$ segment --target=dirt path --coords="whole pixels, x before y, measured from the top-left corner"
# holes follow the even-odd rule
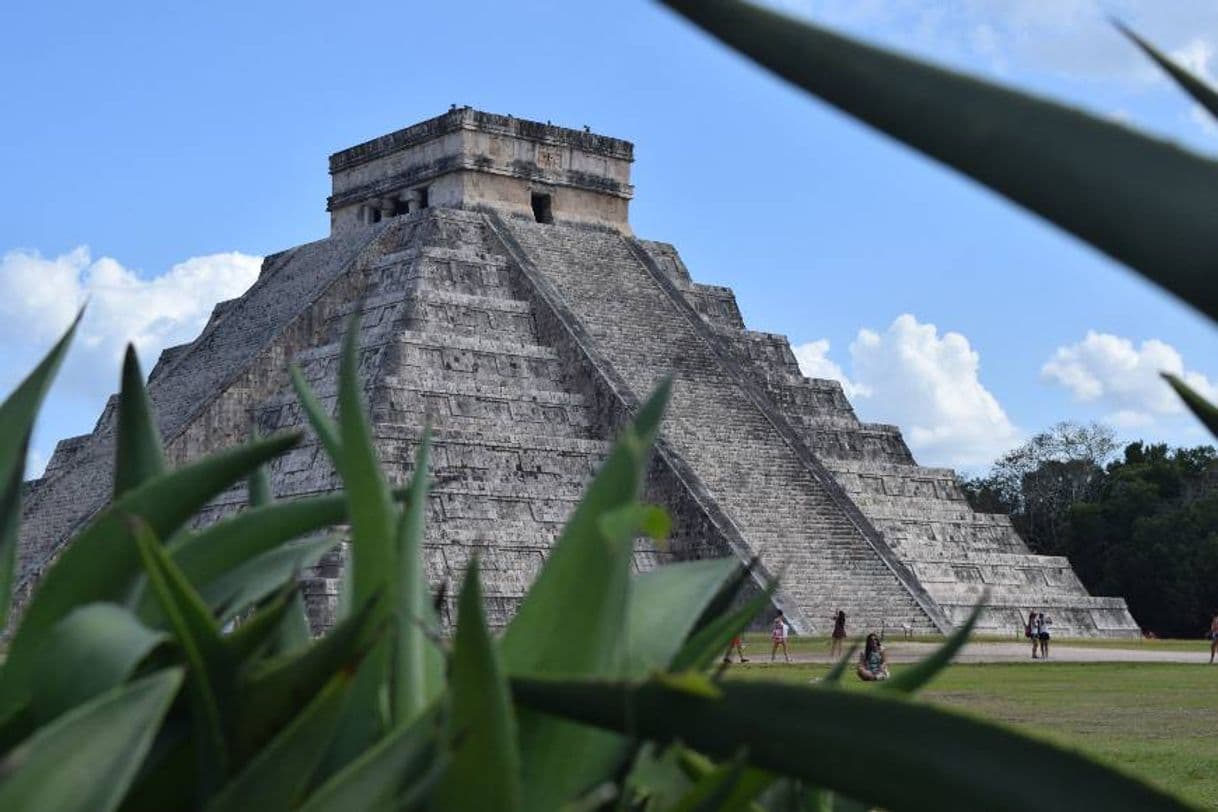
[[[1073,662],[1123,662],[1140,663],[1153,662],[1176,663],[1208,663],[1209,649],[1205,641],[1198,641],[1197,651],[1149,650],[1071,646],[1067,643],[1050,645],[1050,661]],[[988,663],[1031,661],[1031,644],[1009,642],[979,642],[967,644],[956,658],[956,662]],[[885,645],[889,661],[899,663],[917,661],[936,649],[937,644],[921,642],[904,642],[891,640]],[[815,663],[830,663],[830,658],[824,653],[799,653],[792,654],[792,662]],[[768,654],[751,660],[756,663],[769,662]],[[1214,667],[1218,673],[1218,663]]]

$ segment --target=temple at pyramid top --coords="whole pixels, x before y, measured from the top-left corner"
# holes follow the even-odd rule
[[[511,215],[524,215],[543,223],[592,223],[628,231],[628,204],[634,192],[629,180],[634,146],[628,141],[515,117],[482,112],[468,107],[455,107],[447,113],[335,153],[329,158],[333,192],[328,201],[332,234],[432,207],[471,209],[490,208]]]

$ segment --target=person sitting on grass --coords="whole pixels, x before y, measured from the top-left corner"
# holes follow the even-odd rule
[[[857,672],[860,679],[864,681],[883,681],[890,677],[885,653],[879,639],[875,633],[871,633],[866,636],[865,648],[861,654]]]
[[[771,662],[775,660],[776,654],[780,646],[783,651],[786,662],[790,662],[787,646],[787,627],[783,613],[780,609],[772,624],[772,647]]]

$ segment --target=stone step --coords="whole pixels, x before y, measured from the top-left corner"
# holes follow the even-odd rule
[[[499,338],[532,343],[536,340],[536,330],[529,303],[522,300],[473,295],[429,288],[424,288],[411,300],[403,325],[406,329],[418,331],[431,331],[470,336],[494,336]]]

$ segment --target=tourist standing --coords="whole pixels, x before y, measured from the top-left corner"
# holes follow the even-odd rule
[[[1213,664],[1215,660],[1215,654],[1218,649],[1218,611],[1216,611],[1211,622],[1209,637],[1211,642],[1210,651],[1210,664]]]
[[[780,646],[783,651],[786,662],[790,662],[787,644],[788,629],[783,612],[780,609],[772,624],[772,646],[771,662],[775,660],[776,654]]]
[[[842,653],[843,641],[846,636],[846,615],[843,610],[839,610],[834,617],[834,625],[831,637],[830,650],[830,656],[834,658],[840,657]]]
[[[1050,627],[1052,624],[1052,619],[1044,615],[1044,613],[1039,613],[1037,618],[1038,632],[1038,638],[1040,649],[1042,659],[1048,659],[1049,653]]]
[[[864,649],[860,656],[857,672],[860,679],[864,681],[882,681],[889,678],[889,672],[885,653],[883,647],[875,633],[871,633],[867,635]]]
[[[1032,651],[1032,658],[1037,660],[1039,645],[1039,631],[1037,627],[1037,613],[1031,610],[1025,629],[1025,637],[1031,641]]]

